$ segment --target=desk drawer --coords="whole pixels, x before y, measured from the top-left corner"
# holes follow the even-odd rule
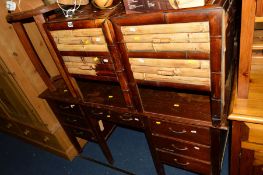
[[[259,124],[247,123],[244,124],[249,128],[248,136],[248,140],[246,141],[260,144],[263,144],[263,125]]]
[[[69,73],[74,74],[90,75],[95,76],[105,76],[116,77],[114,65],[113,65],[111,57],[107,56],[93,57],[88,57],[70,56],[63,56],[63,60],[65,65],[68,70]]]
[[[84,118],[80,118],[73,115],[63,114],[58,114],[58,116],[60,119],[60,121],[64,123],[64,124],[73,125],[73,126],[82,128],[89,129],[90,127],[88,123]]]
[[[5,131],[14,133],[19,134],[20,132],[20,130],[18,126],[14,123],[8,120],[4,119],[0,117],[0,129],[4,130]]]
[[[67,126],[66,126],[68,131],[74,136],[77,137],[87,140],[91,140],[94,141],[96,140],[94,134],[91,130],[85,130],[78,128]]]
[[[74,115],[80,117],[82,116],[82,113],[79,105],[69,103],[59,102],[54,102],[53,101],[52,106],[56,112],[57,111],[58,113],[65,114],[69,114]]]
[[[207,146],[189,142],[187,142],[180,140],[170,139],[162,137],[153,136],[153,138],[152,138],[156,148],[164,151],[182,155],[189,156],[193,158],[197,158],[201,160],[210,161],[210,146]]]
[[[134,127],[137,128],[143,128],[143,122],[141,118],[141,116],[129,113],[130,112],[126,112],[120,113],[122,112],[117,112],[109,110],[103,109],[89,108],[87,111],[87,115],[91,115],[95,117],[100,119],[110,121],[119,124],[121,124]]]
[[[210,145],[210,133],[209,128],[199,127],[191,125],[187,125],[176,123],[170,123],[159,120],[152,119],[150,122],[150,126],[153,134],[156,135],[160,135],[172,137],[180,139],[198,143],[206,145]]]
[[[191,158],[179,155],[166,152],[162,151],[157,151],[161,160],[161,162],[177,167],[192,171],[193,171],[200,174],[210,175],[210,172],[211,166],[210,162],[200,161],[196,159],[191,159]]]

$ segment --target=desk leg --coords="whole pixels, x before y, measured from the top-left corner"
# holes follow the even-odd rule
[[[154,164],[155,164],[155,167],[158,175],[165,175],[164,165],[163,165],[158,156],[154,147],[151,137],[151,131],[148,123],[148,119],[145,117],[144,121],[145,129],[145,133],[147,140],[149,148],[150,149]]]
[[[89,118],[90,121],[92,125],[92,128],[94,132],[96,135],[97,141],[101,149],[107,160],[110,164],[113,164],[114,162],[111,152],[107,144],[107,142],[103,135],[101,134],[99,126],[97,120],[92,118]]]

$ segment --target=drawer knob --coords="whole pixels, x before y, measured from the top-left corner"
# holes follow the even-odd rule
[[[184,151],[188,150],[188,147],[180,148],[176,147],[173,143],[171,146],[175,149],[177,150]]]
[[[170,126],[169,130],[174,133],[177,134],[183,134],[187,132],[184,128],[182,131],[177,131],[173,130]]]
[[[200,150],[200,148],[196,146],[194,146],[194,149],[199,150]]]
[[[103,59],[104,64],[105,63],[108,63],[110,61],[107,59]]]
[[[13,126],[11,123],[8,123],[6,127],[9,129]]]
[[[111,99],[114,97],[111,95],[109,95],[108,98]]]
[[[178,159],[174,159],[174,160],[177,164],[185,166],[191,164],[189,162],[183,163],[178,161]]]
[[[154,122],[158,125],[160,125],[162,123],[158,121]]]
[[[28,135],[30,132],[30,131],[26,129],[24,132],[24,135]]]
[[[105,117],[110,118],[111,116],[109,114]]]
[[[43,140],[45,143],[49,141],[50,140],[48,136],[45,136],[45,138]]]
[[[124,121],[132,121],[133,119],[133,118],[129,113],[125,113],[125,114],[119,116],[120,119]]]
[[[74,108],[75,106],[73,103],[71,106],[70,104],[70,108]]]
[[[195,130],[191,130],[191,133],[196,134],[198,132]]]
[[[174,104],[174,107],[179,107],[181,105],[178,104]]]
[[[66,89],[64,89],[63,92],[66,93],[69,91]]]

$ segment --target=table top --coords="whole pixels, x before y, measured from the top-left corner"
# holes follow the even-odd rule
[[[263,56],[253,56],[252,60],[251,69],[251,74],[249,88],[249,92],[248,99],[246,99],[236,98],[234,104],[233,108],[233,112],[227,117],[231,120],[243,121],[255,123],[263,124]]]

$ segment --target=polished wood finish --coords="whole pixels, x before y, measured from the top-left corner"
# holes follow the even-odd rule
[[[43,37],[50,48],[50,53],[55,54],[54,61],[62,76],[62,80],[53,81],[56,91],[46,91],[40,96],[49,101],[62,125],[80,152],[81,148],[77,143],[76,136],[98,143],[110,163],[112,158],[106,143],[106,139],[103,135],[103,130],[107,130],[105,125],[103,128],[99,122],[115,124],[139,130],[145,132],[157,171],[159,175],[165,175],[163,164],[169,164],[181,168],[203,174],[219,174],[227,135],[227,126],[225,117],[228,113],[228,108],[224,105],[229,105],[234,63],[234,57],[231,50],[234,46],[235,27],[234,23],[235,1],[223,0],[216,0],[204,7],[190,8],[151,13],[126,15],[121,5],[115,9],[102,11],[96,11],[89,5],[76,12],[76,18],[66,18],[59,14],[45,17],[45,24],[42,16],[33,17],[40,25],[44,23],[44,27],[39,26],[40,31],[44,33]],[[206,69],[205,75],[207,84],[193,82],[191,78],[186,81],[176,83],[157,79],[143,79],[137,80],[132,58],[144,59],[154,64],[154,67],[169,67],[171,62],[181,68],[191,68]],[[158,35],[164,37],[163,32],[185,31],[185,25],[190,30],[196,29],[206,34],[201,49],[190,36],[192,31],[189,31],[181,46],[175,39],[170,44],[166,38],[152,40],[149,31],[154,32],[153,25],[160,29]],[[134,42],[135,38],[127,39],[124,33],[147,28],[145,39],[166,48],[161,52],[153,46],[154,50],[129,50],[130,46],[140,47],[140,42]],[[101,30],[105,39],[94,42],[94,35],[102,37]],[[77,67],[81,69],[93,69],[86,72],[72,69]],[[108,57],[110,63],[98,62]],[[67,44],[77,44],[72,50]],[[103,50],[97,49],[99,44],[103,44]],[[166,71],[160,71],[162,75],[168,76]],[[203,38],[198,35],[197,41],[201,42]],[[189,70],[184,75],[193,76]],[[83,35],[91,38],[82,40]],[[87,57],[94,57],[95,62]],[[86,32],[95,31],[92,35]],[[184,45],[190,48],[185,50]],[[189,153],[194,152],[195,157]],[[173,147],[174,151],[168,151]],[[70,36],[65,38],[65,34]],[[127,43],[126,39],[132,43]],[[181,64],[180,59],[184,60]]]

